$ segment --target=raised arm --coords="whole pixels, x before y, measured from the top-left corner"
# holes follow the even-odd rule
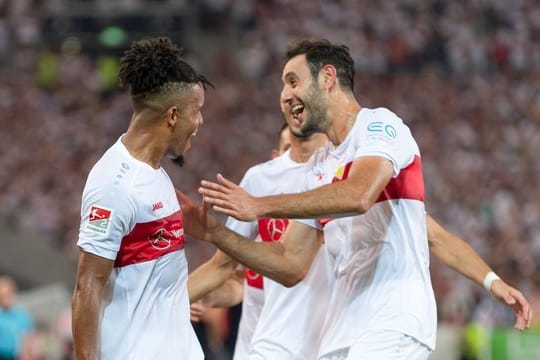
[[[354,159],[347,179],[319,187],[313,190],[301,193],[280,195],[256,198],[251,196],[235,184],[218,174],[218,183],[202,181],[199,191],[204,197],[204,201],[212,205],[215,210],[245,221],[253,220],[266,217],[279,218],[309,218],[348,214],[363,214],[373,205],[392,177],[393,171],[391,160],[378,156],[362,156]]]
[[[72,327],[75,357],[80,360],[94,360],[99,358],[97,346],[98,342],[98,330],[100,309],[103,290],[106,283],[112,270],[113,265],[113,261],[81,250],[79,257],[75,288],[72,299]]]
[[[219,250],[217,250],[213,257],[193,271],[188,278],[188,291],[191,304],[192,303],[197,301],[205,296],[209,293],[223,285],[226,281],[235,275],[237,263],[231,257]]]
[[[456,271],[482,286],[487,275],[493,271],[470,245],[460,238],[447,231],[428,215],[427,218],[427,228],[430,251],[444,263]],[[532,320],[532,311],[528,302],[520,292],[507,284],[501,279],[495,279],[491,283],[488,289],[493,296],[502,303],[511,308],[515,312],[516,316],[515,328],[521,330],[529,328]]]

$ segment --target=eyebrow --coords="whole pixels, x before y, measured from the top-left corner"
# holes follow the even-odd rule
[[[287,72],[283,77],[283,80],[284,82],[288,80],[290,80],[291,77],[297,77],[297,76],[294,72],[290,71],[291,72]]]

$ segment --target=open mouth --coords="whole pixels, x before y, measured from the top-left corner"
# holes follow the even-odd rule
[[[291,113],[294,119],[299,120],[300,113],[301,114],[304,110],[304,106],[300,104],[295,104],[297,105],[292,106],[291,111]]]

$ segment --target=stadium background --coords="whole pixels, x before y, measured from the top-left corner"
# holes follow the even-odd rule
[[[19,300],[35,317],[39,331],[34,342],[35,359],[61,359],[69,339],[69,304],[74,275],[81,191],[89,168],[125,129],[131,116],[125,92],[117,88],[115,76],[120,56],[132,40],[165,34],[184,47],[186,58],[213,81],[217,89],[208,91],[204,112],[205,124],[195,139],[183,170],[164,163],[176,185],[194,197],[199,179],[212,179],[218,171],[238,182],[247,168],[268,158],[282,121],[278,105],[282,56],[289,41],[300,36],[322,37],[349,45],[357,65],[356,92],[363,107],[386,106],[400,115],[411,128],[422,150],[428,211],[446,227],[466,239],[501,276],[528,296],[536,311],[535,330],[520,334],[510,330],[514,316],[487,296],[484,290],[433,260],[431,270],[439,311],[439,348],[432,359],[540,359],[540,192],[538,188],[540,173],[540,67],[540,5],[534,0],[455,1],[433,0],[340,1],[246,0],[79,0],[0,0],[0,273],[14,277],[20,288]],[[232,312],[214,311],[198,329],[206,335],[209,359],[228,359],[234,329]],[[211,255],[213,247],[189,239],[187,253],[192,269]]]

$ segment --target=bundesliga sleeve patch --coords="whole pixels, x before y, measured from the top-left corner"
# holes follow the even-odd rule
[[[88,222],[86,226],[87,229],[101,234],[108,234],[109,227],[111,222],[112,210],[104,208],[99,206],[93,205],[89,211]]]

